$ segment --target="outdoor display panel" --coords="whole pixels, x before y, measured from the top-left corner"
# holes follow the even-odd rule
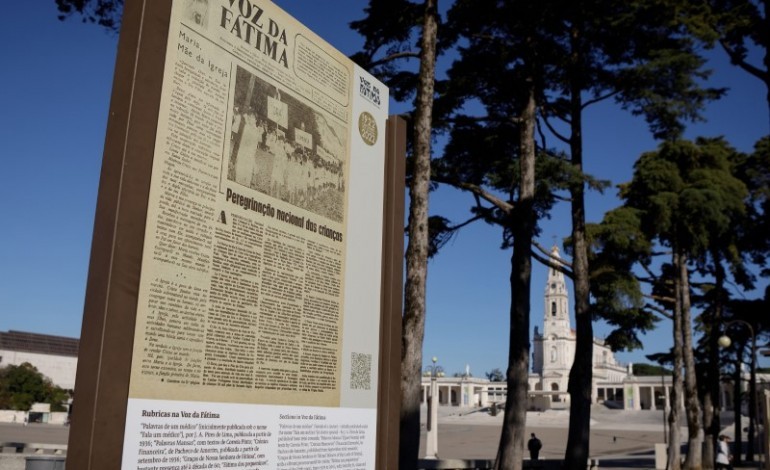
[[[383,262],[388,223],[386,193],[386,150],[388,89],[268,0],[181,0],[168,2],[127,2],[124,28],[136,29],[134,75],[127,106],[111,106],[111,119],[119,120],[113,109],[127,110],[120,174],[110,175],[108,130],[99,206],[116,219],[101,222],[98,207],[96,227],[116,225],[109,263],[100,269],[99,247],[94,246],[83,330],[83,349],[99,354],[99,359],[81,361],[76,388],[85,390],[75,409],[73,429],[89,436],[71,437],[73,461],[99,461],[101,432],[110,429],[109,419],[124,410],[119,468],[129,469],[257,468],[262,469],[374,469],[379,403],[387,393],[380,388],[381,335],[393,333],[381,330],[381,307],[393,283]],[[152,140],[140,143],[137,152],[148,156],[135,164],[128,158],[132,119],[145,126],[139,115],[152,116],[157,118]],[[163,71],[146,71],[149,81],[139,86],[148,53]],[[164,37],[163,50],[142,52],[141,42]],[[109,385],[119,405],[95,405]],[[92,279],[99,270],[119,272],[105,286]],[[119,237],[128,231],[143,237],[141,243],[120,244]],[[122,314],[107,304],[121,295],[131,302],[121,302]],[[135,88],[157,89],[157,98],[147,98]],[[118,328],[123,338],[113,347],[108,339]],[[114,375],[116,384],[106,385],[100,374]],[[93,314],[93,305],[105,301],[104,310]],[[120,230],[121,211],[130,226]],[[111,206],[103,201],[113,186]]]

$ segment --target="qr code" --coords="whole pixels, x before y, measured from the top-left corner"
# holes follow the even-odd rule
[[[351,356],[351,374],[350,379],[351,385],[351,389],[370,390],[371,388],[371,371],[372,355],[370,354],[357,353],[353,352]]]

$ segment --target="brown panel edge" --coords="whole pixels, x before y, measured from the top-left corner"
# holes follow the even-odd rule
[[[385,205],[383,213],[383,252],[380,336],[380,349],[376,457],[375,468],[382,470],[398,468],[400,403],[401,327],[403,286],[404,214],[405,192],[406,122],[400,116],[389,116],[386,128],[385,193]]]
[[[119,469],[121,462],[133,338],[136,315],[136,303],[153,154],[170,13],[171,1],[126,0],[115,68],[93,231],[76,378],[76,395],[68,446],[67,467],[80,469]]]

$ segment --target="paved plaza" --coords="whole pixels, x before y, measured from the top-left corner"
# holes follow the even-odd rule
[[[32,423],[26,426],[20,423],[0,423],[0,443],[4,442],[25,443],[38,443],[67,445],[69,428],[62,425],[55,425]]]
[[[590,446],[589,457],[599,461],[599,468],[606,469],[636,468],[655,469],[655,443],[664,443],[664,416],[662,411],[633,411],[608,409],[596,404],[592,409]],[[493,459],[496,453],[502,426],[503,414],[501,410],[494,418],[487,411],[470,412],[462,408],[439,407],[438,459]],[[534,431],[543,444],[539,458],[546,460],[563,460],[568,434],[569,414],[567,410],[550,410],[543,412],[528,412],[526,436]],[[733,436],[732,421],[726,413],[722,420],[724,433]],[[420,457],[425,455],[425,426],[421,431]],[[681,442],[685,445],[687,437],[687,427],[680,427]],[[426,408],[422,408],[422,422],[425,422]]]
[[[664,442],[663,411],[636,411],[612,410],[599,406],[593,406],[591,423],[590,458],[599,460],[599,468],[606,469],[636,468],[654,469],[654,444]],[[503,413],[493,416],[484,411],[473,412],[469,409],[442,406],[439,410],[439,435],[438,442],[440,459],[493,459],[496,453],[502,425]],[[529,412],[527,418],[527,437],[532,431],[542,440],[541,460],[562,460],[566,446],[569,415],[566,410],[550,410],[543,412]],[[69,431],[68,427],[56,425],[32,424],[25,426],[20,424],[0,423],[0,442],[12,442],[66,444]],[[725,414],[722,423],[728,436],[733,433],[729,415]],[[421,457],[425,451],[425,429],[423,425],[421,436]],[[680,431],[682,442],[686,442],[687,430],[683,427]],[[425,421],[425,408],[423,408],[423,424]]]

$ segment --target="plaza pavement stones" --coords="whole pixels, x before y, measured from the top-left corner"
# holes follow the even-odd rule
[[[606,469],[637,468],[654,468],[654,444],[663,442],[663,411],[636,411],[610,410],[598,405],[592,408],[590,451],[590,458],[598,460],[599,468]],[[502,426],[503,412],[493,417],[486,411],[452,407],[439,407],[439,436],[438,443],[440,459],[475,459],[486,461],[494,459],[496,453]],[[566,446],[569,415],[568,410],[551,410],[543,412],[528,412],[526,436],[534,431],[544,444],[540,456],[543,460],[541,469],[560,468]],[[56,425],[31,425],[24,427],[20,424],[0,423],[0,442],[10,442],[66,444],[69,428]],[[733,438],[732,413],[724,413],[722,419],[723,433]],[[423,406],[420,456],[424,455],[425,423],[426,410]],[[681,427],[680,434],[682,443],[686,442],[687,432],[686,427]],[[23,459],[22,455],[5,453],[4,457]],[[0,462],[0,470],[7,470],[4,464],[9,462]]]
[[[601,406],[593,406],[590,427],[591,432],[589,458],[598,462],[598,468],[607,469],[636,468],[655,469],[655,444],[664,442],[663,411],[644,410],[640,411],[611,410]],[[485,410],[472,411],[467,409],[442,406],[439,410],[438,437],[438,456],[440,460],[456,459],[463,460],[491,460],[495,457],[502,427],[503,413],[492,416]],[[569,412],[564,409],[539,412],[528,412],[525,437],[534,432],[543,444],[540,454],[543,469],[560,468],[566,447],[568,434]],[[423,409],[420,456],[424,456],[425,422],[425,409]],[[723,420],[725,434],[732,435],[729,417]],[[684,426],[680,428],[681,443],[686,443],[688,429]],[[537,468],[526,464],[525,468]]]

